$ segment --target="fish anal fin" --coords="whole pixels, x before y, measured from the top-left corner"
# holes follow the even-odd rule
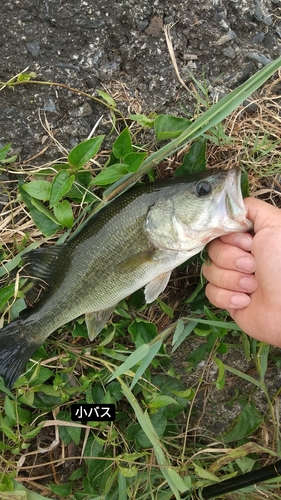
[[[147,303],[149,303],[153,302],[166,287],[170,278],[171,272],[172,271],[168,271],[168,272],[163,273],[158,276],[147,284],[144,291],[145,293],[145,299]]]
[[[22,262],[24,266],[24,271],[29,277],[33,278],[33,277],[42,279],[48,282],[50,280],[55,263],[64,246],[65,245],[53,245],[51,246],[38,248],[27,253],[22,256]]]
[[[98,311],[89,312],[85,313],[85,321],[87,328],[90,341],[93,341],[96,336],[100,333],[108,321],[110,317],[117,305],[117,304],[112,307]]]

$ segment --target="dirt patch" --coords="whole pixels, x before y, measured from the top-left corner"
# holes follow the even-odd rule
[[[185,115],[193,110],[194,103],[192,95],[181,86],[177,79],[168,51],[162,26],[170,23],[173,45],[181,76],[188,86],[190,69],[202,81],[202,74],[210,88],[210,98],[228,91],[245,80],[259,68],[280,54],[281,40],[280,0],[235,0],[177,1],[172,3],[167,0],[150,2],[143,0],[114,1],[60,0],[35,0],[31,3],[27,0],[12,0],[0,6],[1,40],[1,56],[0,79],[5,82],[26,68],[36,73],[38,80],[63,83],[95,95],[95,89],[105,86],[116,96],[120,106],[127,112],[148,112],[152,111]],[[65,89],[39,85],[27,85],[0,91],[0,145],[12,141],[14,150],[20,153],[20,159],[25,160],[42,150],[42,142],[45,146],[46,135],[39,118],[39,111],[44,112],[55,136],[67,150],[87,137],[97,120],[104,113],[103,109],[92,101]],[[57,149],[50,146],[40,161],[59,157]],[[106,113],[100,127],[109,119]]]

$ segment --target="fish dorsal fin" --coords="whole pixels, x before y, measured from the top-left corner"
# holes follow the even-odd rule
[[[166,287],[170,278],[171,272],[172,271],[167,271],[169,272],[163,273],[161,274],[147,284],[144,291],[145,293],[145,298],[147,303],[149,303],[153,302]]]
[[[55,245],[44,247],[38,248],[27,253],[22,256],[22,262],[24,266],[24,271],[30,278],[34,277],[42,279],[48,282],[49,281],[56,261],[62,249],[66,245],[62,244],[63,245]]]
[[[95,337],[99,334],[106,324],[107,323],[117,304],[112,307],[98,311],[89,312],[85,313],[85,320],[88,332],[88,334],[90,341],[93,341]]]

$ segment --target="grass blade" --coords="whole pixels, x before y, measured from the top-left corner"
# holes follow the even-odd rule
[[[158,437],[147,412],[143,412],[138,402],[133,394],[122,379],[118,376],[118,380],[122,388],[122,391],[135,412],[136,417],[143,430],[150,441],[154,449],[155,455],[161,471],[163,475],[170,487],[176,499],[176,500],[180,500],[180,493],[186,492],[188,488],[181,477],[178,474],[171,466],[170,462],[164,451],[165,450]]]
[[[281,65],[281,56],[274,61],[263,68],[259,71],[243,84],[229,94],[224,97],[205,112],[198,118],[184,131],[176,138],[156,152],[149,156],[143,163],[139,170],[135,173],[126,175],[126,178],[118,181],[104,192],[104,200],[108,201],[121,192],[127,189],[139,179],[139,177],[155,166],[161,161],[182,147],[203,134],[208,130],[223,120],[264,83],[276,72]]]

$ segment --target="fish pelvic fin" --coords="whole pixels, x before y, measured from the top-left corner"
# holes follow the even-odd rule
[[[30,344],[23,330],[23,320],[16,320],[0,330],[0,377],[1,375],[7,388],[11,389],[15,382],[24,370],[25,366],[29,359],[38,347],[38,345]]]
[[[96,336],[100,333],[106,324],[113,312],[117,305],[117,304],[109,308],[99,311],[89,312],[85,313],[85,320],[88,332],[88,334],[90,341],[93,341]]]
[[[163,273],[158,276],[147,284],[145,287],[145,299],[147,303],[150,303],[154,301],[166,287],[169,281],[171,275],[171,271],[170,271]]]

